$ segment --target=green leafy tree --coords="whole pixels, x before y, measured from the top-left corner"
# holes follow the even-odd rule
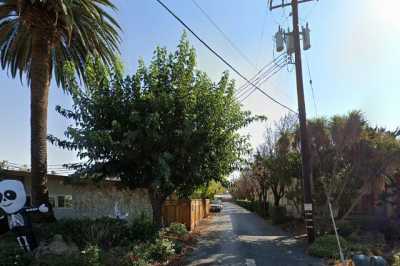
[[[297,127],[297,118],[290,115],[286,115],[275,124],[275,130],[268,126],[265,136],[265,141],[258,149],[253,159],[242,173],[239,179],[235,181],[231,189],[233,196],[237,198],[246,198],[254,201],[259,200],[260,208],[265,214],[268,214],[268,191],[272,192],[274,199],[274,208],[280,207],[281,200],[291,191],[291,199],[298,200],[292,192],[298,192],[298,188],[302,184],[298,182],[301,175],[301,164],[300,155],[295,146],[295,134]]]
[[[31,158],[32,198],[34,203],[48,202],[47,179],[47,122],[48,100],[50,82],[53,76],[58,85],[66,86],[66,78],[63,71],[63,65],[68,60],[74,62],[76,72],[82,79],[86,80],[85,70],[83,66],[87,55],[97,54],[104,64],[108,65],[112,63],[119,39],[117,22],[107,13],[106,9],[115,9],[114,5],[108,0],[0,0],[0,57],[1,67],[8,70],[14,78],[18,73],[21,79],[26,75],[31,91]]]
[[[275,131],[271,128],[267,128],[264,144],[259,147],[259,150],[255,157],[254,165],[259,165],[259,168],[262,168],[264,173],[264,181],[273,194],[275,208],[279,207],[281,199],[286,196],[288,190],[293,184],[295,179],[299,177],[301,173],[300,168],[301,164],[299,152],[294,147],[294,134],[297,128],[297,118],[292,115],[286,115],[279,120],[275,125]]]
[[[395,134],[384,129],[371,127],[365,119],[362,113],[358,111],[353,111],[346,115],[333,117],[329,119],[320,118],[309,122],[309,131],[311,142],[312,159],[313,163],[314,199],[317,207],[316,216],[329,221],[329,214],[326,207],[328,196],[332,203],[335,215],[342,220],[346,219],[359,204],[364,195],[374,193],[388,177],[392,177],[400,165],[400,143]]]
[[[118,176],[123,184],[132,188],[142,187],[148,189],[153,209],[153,222],[161,226],[161,207],[166,198],[174,192],[184,196],[190,196],[196,188],[213,180],[220,181],[237,167],[242,157],[248,150],[247,138],[240,135],[237,131],[255,119],[247,112],[243,111],[234,96],[234,84],[225,72],[217,83],[212,82],[205,73],[196,69],[195,52],[184,35],[175,53],[168,53],[165,48],[156,48],[153,59],[147,67],[141,60],[135,74],[124,79],[117,73],[107,73],[96,60],[88,63],[88,87],[79,89],[73,77],[69,82],[73,97],[73,108],[69,110],[58,108],[59,113],[74,120],[74,124],[68,127],[66,134],[67,140],[60,140],[50,135],[51,140],[63,148],[76,149],[81,159],[88,159],[88,163],[78,166],[78,173],[86,173],[99,179]]]
[[[191,198],[196,199],[194,198],[207,199],[214,199],[215,194],[221,194],[225,192],[226,190],[226,180],[220,181],[215,181],[213,180],[207,184],[203,185],[196,189],[192,195],[191,194]]]

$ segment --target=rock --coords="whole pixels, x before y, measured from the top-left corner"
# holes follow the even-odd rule
[[[55,235],[50,242],[46,243],[47,242],[41,242],[39,246],[35,251],[35,257],[38,258],[49,255],[67,255],[67,256],[79,254],[79,250],[76,244],[72,243],[68,243],[64,241],[62,236],[60,235]]]

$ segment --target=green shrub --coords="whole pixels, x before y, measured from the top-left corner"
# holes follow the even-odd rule
[[[252,212],[254,212],[261,216],[261,217],[265,217],[265,218],[269,216],[269,209],[271,209],[269,203],[267,203],[266,208],[262,207],[258,201],[239,200],[235,200],[236,204]]]
[[[184,243],[180,242],[182,241],[177,240],[175,242],[174,240],[174,245],[175,253],[177,254],[181,254],[183,250],[184,246]]]
[[[150,243],[140,243],[132,246],[130,249],[123,257],[121,265],[126,266],[145,266],[150,265],[148,261],[150,260],[149,257],[149,252],[148,246],[149,248]]]
[[[126,257],[130,250],[130,247],[126,246],[117,246],[119,247],[114,247],[108,250],[104,251],[101,252],[101,257],[102,265],[107,266],[115,266],[119,265],[124,266],[131,265],[127,262],[129,262]]]
[[[49,255],[36,259],[30,264],[28,265],[33,266],[93,266],[89,264],[80,256],[67,256],[69,257],[63,256],[52,255]]]
[[[168,233],[178,237],[186,237],[188,235],[188,231],[185,225],[180,223],[171,223],[171,224],[167,229],[167,231]]]
[[[318,257],[337,259],[340,257],[339,254],[337,242],[336,237],[335,235],[325,235],[316,239],[312,245],[310,247],[309,251],[310,255]],[[350,247],[350,245],[343,237],[339,237],[340,239],[341,246],[344,252],[348,251]]]
[[[152,261],[157,261],[162,262],[166,261],[169,257],[175,254],[174,243],[171,241],[167,239],[158,238],[152,243],[145,248],[147,248],[146,253],[148,254],[148,258]]]
[[[148,266],[152,265],[145,259],[140,257],[138,257],[131,253],[130,253],[126,255],[121,265],[122,266]]]
[[[82,256],[83,256],[85,261],[87,265],[94,266],[100,266],[102,265],[101,258],[101,250],[98,246],[94,245],[89,245],[89,246],[85,248],[82,252]]]
[[[273,224],[282,224],[288,221],[287,213],[285,207],[278,206],[280,207],[275,207],[271,209],[271,217]]]
[[[337,225],[338,230],[338,234],[341,236],[346,238],[350,236],[353,232],[357,231],[357,226],[349,222],[344,222]]]
[[[133,221],[131,225],[129,227],[129,239],[132,241],[150,241],[155,239],[158,235],[158,230],[157,226],[155,226],[150,218],[143,213],[142,214],[142,215]]]
[[[77,244],[80,249],[82,249],[89,245],[96,245],[104,249],[110,248],[113,246],[126,245],[128,242],[128,235],[125,233],[129,231],[129,228],[126,222],[110,218],[102,218],[94,220],[86,219],[70,219],[60,220],[57,222],[52,224],[48,224],[39,227],[36,231],[38,231],[38,236],[42,239],[49,239],[56,234],[61,234],[64,238]]]
[[[384,234],[385,240],[390,241],[396,241],[400,240],[400,225],[393,222],[389,222],[391,223],[386,224],[383,229],[382,232]]]
[[[17,242],[15,238],[16,237],[11,234],[7,234],[7,236],[2,236],[0,239],[0,265],[13,265],[20,266],[29,265],[32,260],[32,259],[31,255],[25,253],[17,244]]]

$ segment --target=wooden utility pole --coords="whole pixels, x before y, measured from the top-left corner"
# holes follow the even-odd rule
[[[304,197],[304,209],[305,221],[308,238],[308,242],[311,243],[315,240],[315,233],[313,217],[312,192],[311,185],[311,156],[309,138],[307,127],[307,122],[304,95],[301,53],[300,36],[299,25],[298,4],[314,0],[291,0],[291,3],[286,3],[282,0],[282,4],[273,6],[273,0],[270,1],[270,9],[281,8],[291,5],[292,9],[293,30],[294,50],[295,55],[296,77],[298,104],[300,127],[301,148],[302,164],[302,170],[304,182],[303,181]]]

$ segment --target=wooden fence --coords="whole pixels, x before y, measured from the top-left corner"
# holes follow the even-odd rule
[[[209,216],[210,202],[208,199],[199,200],[167,200],[164,205],[162,211],[163,220],[163,224],[167,226],[174,222],[185,224],[188,230],[193,230],[198,224],[201,220]]]

